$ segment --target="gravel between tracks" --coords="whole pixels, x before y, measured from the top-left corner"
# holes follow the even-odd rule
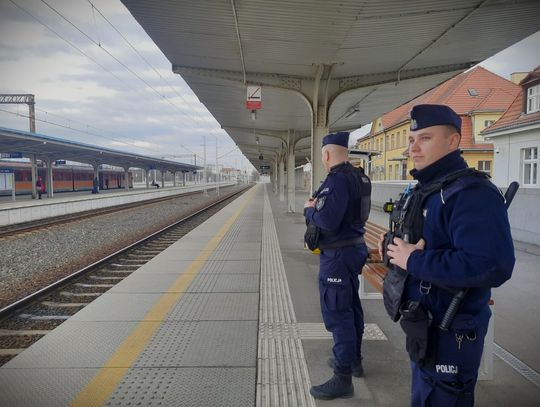
[[[186,215],[194,209],[216,200],[215,190],[209,190],[207,198],[201,194],[190,195],[159,203],[93,217],[22,234],[0,238],[0,309],[36,290],[76,271],[84,266],[100,259],[136,241]],[[223,194],[241,189],[240,185],[222,190]]]

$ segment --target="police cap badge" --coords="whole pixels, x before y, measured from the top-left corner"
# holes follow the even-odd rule
[[[414,131],[433,126],[440,125],[449,125],[455,127],[459,133],[461,130],[461,119],[457,113],[449,107],[445,105],[429,104],[423,104],[421,105],[417,105],[413,107],[410,114],[411,120],[411,124],[410,129]]]

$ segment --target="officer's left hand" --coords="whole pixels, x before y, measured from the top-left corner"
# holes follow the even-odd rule
[[[407,262],[409,257],[411,253],[417,250],[423,250],[425,247],[425,241],[421,239],[415,244],[411,244],[406,242],[400,238],[395,237],[393,241],[394,243],[388,245],[388,255],[390,259],[390,263],[396,265],[401,268],[405,270],[407,269]]]

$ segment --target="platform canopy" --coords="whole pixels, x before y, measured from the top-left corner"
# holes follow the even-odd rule
[[[290,146],[295,145],[296,164],[305,163],[305,157],[310,155],[311,135],[329,130],[355,129],[539,30],[540,2],[527,0],[448,0],[443,2],[436,0],[320,0],[298,1],[247,0],[205,0],[159,1],[121,0],[170,61],[174,71],[183,77],[198,97],[256,167],[271,163]],[[261,87],[262,109],[246,109],[248,86]]]
[[[202,169],[202,167],[146,156],[101,147],[67,140],[40,134],[0,127],[0,153],[10,153],[14,156],[20,155],[29,158],[33,155],[42,160],[67,160],[95,165],[106,164],[126,168],[157,169],[161,171],[178,172],[188,172]]]

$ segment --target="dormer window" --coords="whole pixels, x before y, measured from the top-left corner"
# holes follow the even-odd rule
[[[477,90],[473,88],[469,88],[468,91],[469,95],[474,97],[478,96],[478,94]]]
[[[527,89],[527,107],[526,112],[527,114],[536,112],[540,111],[540,84],[538,84]]]

